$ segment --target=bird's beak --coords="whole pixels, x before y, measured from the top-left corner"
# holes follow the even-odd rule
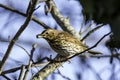
[[[42,36],[43,35],[40,34],[36,35],[36,38],[42,38]]]

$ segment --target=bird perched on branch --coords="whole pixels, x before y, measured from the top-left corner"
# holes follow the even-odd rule
[[[37,38],[44,38],[48,42],[52,49],[60,55],[64,57],[69,57],[71,55],[75,55],[73,54],[79,53],[87,49],[87,46],[84,44],[79,40],[70,34],[64,31],[57,30],[53,29],[47,29],[45,30],[40,34],[37,35]],[[102,54],[100,52],[96,52],[96,51],[89,50],[88,52],[92,54]]]

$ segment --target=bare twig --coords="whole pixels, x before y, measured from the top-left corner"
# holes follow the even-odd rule
[[[0,74],[3,75],[15,72],[21,69],[22,67],[21,66],[19,67],[14,68],[7,70],[4,71]],[[37,63],[30,65],[33,67],[38,67],[47,65],[49,62],[44,62],[46,63]],[[28,65],[23,65],[25,66],[25,70],[28,66]]]
[[[12,80],[5,75],[1,75],[7,80]]]
[[[102,80],[100,76],[91,65],[90,67],[90,64],[87,64],[87,66],[96,76],[97,80]]]
[[[8,73],[12,73],[21,69],[21,65],[20,67],[13,68],[2,72],[1,75],[8,74]]]
[[[14,44],[19,47],[25,51],[28,56],[30,56],[29,52],[23,47],[20,45],[16,43]]]
[[[37,46],[36,42],[35,44],[32,45],[31,53],[30,60],[32,60],[33,54]]]
[[[22,80],[22,76],[23,76],[25,70],[25,66],[23,65],[22,65],[20,74],[18,80]]]
[[[32,66],[32,60],[33,54],[37,46],[37,44],[33,44],[31,51],[31,53],[29,63],[26,70],[23,80],[27,80],[26,79],[28,75],[28,73],[30,69]]]
[[[82,20],[82,21],[79,33],[81,35],[83,27],[84,27],[85,20]]]
[[[28,16],[26,14],[19,11],[15,9],[2,4],[0,4],[0,8],[1,7],[8,10],[18,14],[23,16],[26,17]],[[49,28],[50,28],[50,27],[38,19],[34,16],[32,16],[32,20],[39,24],[46,29]]]
[[[60,71],[59,69],[58,71],[57,75],[58,74],[63,77],[63,78],[67,80],[72,80],[70,78],[63,75]]]
[[[91,58],[105,58],[116,57],[114,58],[120,57],[120,54],[114,54],[110,55],[90,55]],[[80,55],[80,57],[85,57],[85,55]]]
[[[94,23],[90,23],[86,29],[82,32],[81,33],[79,32],[80,35],[84,34],[86,32],[91,29],[91,28]]]
[[[30,57],[30,55],[28,51],[23,47],[17,43],[14,44],[24,50],[26,54]],[[1,40],[1,42],[8,42],[10,43],[11,42],[10,37],[9,35],[8,37],[8,41],[7,40],[5,41],[6,40]]]
[[[1,73],[3,68],[6,62],[7,58],[8,58],[15,43],[18,39],[21,34],[26,28],[30,21],[32,17],[33,12],[35,8],[37,1],[38,0],[34,0],[33,3],[34,4],[30,7],[30,11],[29,14],[28,14],[26,19],[24,23],[20,28],[16,34],[13,38],[9,45],[4,57],[3,57],[2,61],[0,65],[0,75]]]
[[[100,28],[104,26],[104,24],[103,24],[99,26],[98,26],[87,33],[81,40],[82,41],[84,41],[87,37]]]
[[[23,80],[27,80],[28,73],[30,68],[31,68],[32,62],[31,60],[30,60],[26,70],[25,74],[23,78]]]

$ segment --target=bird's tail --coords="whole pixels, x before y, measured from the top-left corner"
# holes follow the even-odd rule
[[[97,51],[91,50],[87,51],[91,54],[95,55],[100,54],[104,54],[102,53]]]

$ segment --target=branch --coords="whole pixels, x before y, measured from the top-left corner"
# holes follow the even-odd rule
[[[110,55],[90,55],[91,58],[107,58],[114,57],[115,58],[120,57],[120,54],[114,54]],[[23,67],[15,67],[17,68],[13,68],[2,72],[1,75],[3,75],[15,72],[21,69]],[[32,67],[36,67],[37,65],[37,67],[44,66],[50,62],[48,62],[44,63],[32,64]],[[87,57],[84,55],[80,55],[80,57]],[[26,69],[28,65],[23,65],[25,66],[25,70]],[[59,60],[59,62],[60,62],[60,61]]]
[[[96,74],[96,79],[98,80],[102,80],[100,76],[92,66],[89,65],[91,64],[86,64],[89,69],[94,73],[95,76]]]
[[[32,61],[33,55],[33,54],[37,46],[37,44],[33,44],[32,46],[30,58],[29,63],[25,72],[25,74],[23,80],[26,80],[28,75],[28,73],[32,66],[33,60]]]
[[[28,73],[31,68],[32,62],[31,60],[30,60],[26,70],[25,73],[25,74],[23,78],[23,80],[27,80]]]
[[[63,16],[62,15],[55,4],[53,0],[49,0],[47,1],[46,2],[47,7],[48,5],[48,10],[56,21],[64,31],[66,31],[74,36],[79,39],[80,39],[80,35],[76,32],[72,26],[70,25],[69,18],[66,18]]]
[[[30,55],[28,51],[23,47],[16,42],[17,43],[13,44],[19,47],[24,50],[26,54],[30,57]],[[9,42],[10,43],[11,42],[10,37],[11,36],[8,36],[8,40],[0,40],[2,42]],[[37,44],[36,43],[36,45],[37,45]],[[32,61],[33,61],[33,60],[32,59]]]
[[[1,75],[3,75],[7,74],[12,73],[21,69],[21,65],[20,67],[13,68],[2,72]]]
[[[23,64],[21,67],[21,70],[18,80],[22,80],[22,76],[23,76],[25,70],[25,66]]]
[[[1,75],[7,80],[12,80],[5,75]]]
[[[7,58],[8,58],[15,43],[18,39],[21,34],[26,28],[30,21],[32,17],[32,15],[34,11],[37,1],[38,0],[34,0],[33,3],[30,8],[29,14],[28,14],[26,19],[24,23],[20,28],[16,34],[13,38],[9,45],[4,57],[3,57],[2,61],[0,65],[0,75],[1,73],[3,68],[6,62]]]
[[[87,37],[100,28],[104,26],[104,24],[103,24],[99,26],[98,26],[87,33],[81,40],[82,41],[84,41]]]
[[[60,71],[59,69],[58,72],[55,74],[58,74],[66,80],[72,80],[70,78],[63,75]]]
[[[28,16],[26,14],[19,11],[15,9],[2,4],[0,4],[0,8],[1,7],[8,10],[18,14],[23,16],[26,17]],[[46,29],[49,28],[50,28],[50,27],[38,19],[34,16],[32,16],[32,20],[34,21]]]
[[[50,74],[54,72],[52,71],[54,71],[61,66],[63,66],[61,65],[65,62],[60,62],[60,61],[56,63],[54,63],[53,61],[51,62],[39,71],[33,76],[31,80],[45,80],[45,78]],[[60,56],[57,56],[54,60],[58,61],[59,60],[63,60],[66,59]]]
[[[19,67],[14,68],[7,70],[4,71],[0,74],[3,75],[15,72],[21,69],[23,67],[21,66]],[[30,66],[34,67],[38,67],[47,65],[49,62],[44,62],[46,63],[41,63],[33,64]],[[27,69],[29,65],[24,65],[25,69]]]

